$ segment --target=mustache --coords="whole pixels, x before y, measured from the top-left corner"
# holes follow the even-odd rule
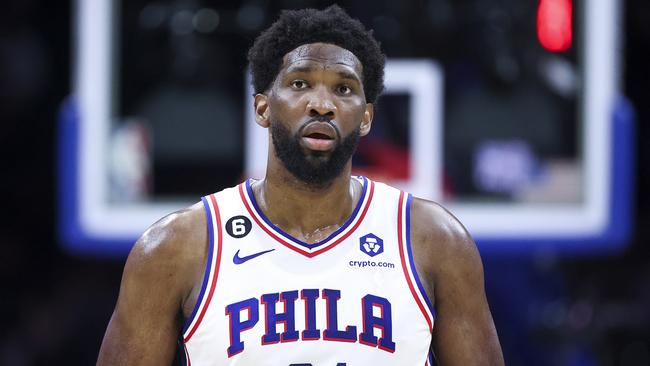
[[[334,119],[333,118],[326,115],[316,115],[306,122],[305,124],[308,124],[312,122],[323,122],[332,123],[330,122]]]

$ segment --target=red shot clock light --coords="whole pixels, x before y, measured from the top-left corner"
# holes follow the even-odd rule
[[[540,0],[537,12],[537,34],[539,41],[544,48],[552,52],[562,52],[567,50],[571,47],[572,41],[572,0]]]

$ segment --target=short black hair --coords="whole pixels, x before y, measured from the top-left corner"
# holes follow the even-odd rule
[[[277,21],[257,37],[248,53],[248,59],[255,93],[262,93],[268,90],[280,71],[284,56],[289,52],[302,45],[320,42],[334,44],[351,52],[358,58],[362,65],[363,71],[362,79],[366,102],[374,103],[383,89],[385,56],[381,51],[379,42],[373,37],[372,30],[367,30],[359,20],[351,18],[344,10],[337,5],[333,5],[323,10],[312,9],[290,10],[282,11]]]

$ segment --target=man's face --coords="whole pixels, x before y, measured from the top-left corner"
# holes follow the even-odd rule
[[[270,128],[274,154],[282,163],[286,169],[299,179],[312,185],[326,185],[339,175],[350,162],[351,157],[355,150],[360,136],[366,135],[369,131],[374,106],[365,102],[362,80],[362,65],[353,53],[332,44],[315,43],[301,46],[285,55],[282,67],[267,96],[256,96],[256,111],[258,115],[258,123],[262,118]],[[266,107],[260,108],[266,102]]]

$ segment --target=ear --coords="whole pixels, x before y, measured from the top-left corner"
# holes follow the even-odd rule
[[[255,120],[258,125],[265,128],[269,127],[270,123],[269,118],[270,112],[270,108],[268,102],[268,96],[264,94],[256,94],[254,100],[255,116]]]
[[[370,103],[366,103],[366,107],[362,118],[362,122],[360,128],[360,136],[363,136],[367,135],[370,131],[374,114],[374,104]]]

